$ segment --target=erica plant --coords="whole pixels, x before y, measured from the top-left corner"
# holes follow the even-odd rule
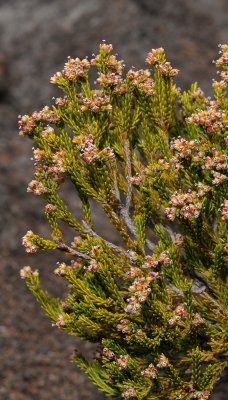
[[[68,293],[64,299],[53,298],[40,287],[38,272],[27,266],[21,270],[21,276],[56,327],[97,345],[96,357],[90,363],[79,354],[74,357],[76,363],[104,393],[113,398],[160,399],[208,399],[227,364],[227,224],[228,216],[227,183],[227,130],[228,118],[227,109],[228,45],[223,45],[216,65],[219,69],[218,80],[213,82],[214,98],[207,98],[195,82],[188,92],[181,93],[172,82],[178,72],[167,62],[163,48],[152,49],[146,59],[147,69],[124,71],[124,63],[113,55],[111,45],[103,43],[94,59],[68,59],[62,72],[57,72],[51,79],[51,83],[57,85],[65,95],[55,99],[54,104],[19,120],[20,135],[29,137],[37,144],[34,150],[35,176],[28,186],[28,191],[44,197],[47,203],[44,212],[52,231],[51,238],[44,238],[29,230],[22,240],[27,252],[34,253],[38,250],[59,250],[65,254],[65,262],[60,262],[53,273],[69,282]],[[94,202],[98,203],[121,238],[114,243],[96,232],[91,207]],[[62,189],[68,180],[72,182],[80,200],[84,216],[80,221],[62,198]],[[67,243],[61,230],[64,223],[73,230],[72,240]],[[99,73],[94,87],[90,85],[89,73],[94,67]]]

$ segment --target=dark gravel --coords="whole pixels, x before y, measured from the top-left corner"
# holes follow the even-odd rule
[[[48,82],[51,75],[61,68],[68,55],[83,57],[95,51],[103,38],[112,43],[119,54],[126,62],[128,66],[142,67],[146,53],[152,48],[163,46],[166,50],[168,57],[181,72],[178,83],[183,88],[187,88],[193,80],[198,80],[202,88],[209,94],[209,82],[216,72],[210,61],[217,57],[217,45],[227,40],[227,0],[194,0],[190,1],[176,0],[117,0],[113,1],[97,0],[19,0],[9,0],[0,2],[0,208],[0,279],[1,301],[0,334],[1,357],[0,372],[0,400],[83,400],[104,398],[88,381],[69,360],[74,348],[82,348],[86,354],[90,354],[95,350],[88,344],[81,344],[79,340],[69,336],[53,328],[19,278],[18,272],[21,267],[29,264],[40,270],[45,287],[57,295],[65,292],[64,284],[50,275],[58,258],[54,255],[40,254],[36,256],[27,256],[21,246],[21,237],[30,228],[42,234],[48,233],[48,229],[41,215],[43,205],[42,201],[26,193],[27,184],[32,177],[32,164],[30,160],[32,143],[18,137],[16,121],[18,114],[30,113],[48,103],[56,91]],[[213,399],[226,400],[226,387],[222,385]],[[108,230],[106,222],[102,220],[101,228],[104,233]],[[77,202],[70,193],[72,203],[78,209]],[[100,222],[100,215],[98,210],[96,217]]]

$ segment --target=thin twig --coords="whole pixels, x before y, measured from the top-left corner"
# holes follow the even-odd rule
[[[111,248],[117,252],[124,254],[126,257],[130,259],[131,258],[127,251],[123,249],[123,248],[112,243],[108,241],[102,237],[100,236],[95,232],[87,225],[85,221],[82,221],[82,222],[84,229],[84,233],[90,234],[92,236],[96,239],[103,241],[107,246]]]
[[[124,220],[130,232],[137,238],[137,235],[135,225],[130,216],[129,213],[132,197],[132,185],[131,180],[132,176],[131,167],[130,152],[129,141],[130,140],[126,139],[124,144],[124,148],[126,159],[126,167],[127,171],[126,175],[127,181],[127,190],[126,201],[125,206],[120,205],[120,214],[121,216]]]
[[[131,184],[132,172],[131,168],[130,151],[129,141],[127,138],[125,141],[124,147],[126,159],[127,175],[127,188],[126,203],[124,207],[120,204],[120,214],[132,235],[137,239],[138,237],[135,225],[132,219],[129,214],[130,207],[132,198],[132,182]],[[115,182],[115,175],[114,177],[114,186],[116,194],[117,199],[120,200],[119,189],[118,190],[117,179]],[[155,246],[154,242],[153,244],[149,239],[146,239],[146,244],[149,250],[153,250]]]
[[[68,252],[73,255],[78,257],[83,258],[87,260],[92,260],[92,258],[88,255],[79,251],[78,251],[63,243],[57,242],[58,246],[58,249]]]
[[[132,192],[132,188],[131,177],[132,179],[131,166],[130,153],[129,140],[126,139],[125,142],[124,147],[126,159],[127,175],[127,183],[128,187],[127,190],[126,203],[125,208],[127,213],[129,212],[130,204],[131,204]]]
[[[114,191],[116,198],[119,202],[121,201],[120,198],[120,193],[117,180],[117,176],[116,169],[117,171],[116,162],[115,160],[115,165],[113,165],[113,179],[114,187]]]
[[[146,244],[149,250],[153,250],[156,245],[156,244],[152,242],[148,239],[146,239]]]

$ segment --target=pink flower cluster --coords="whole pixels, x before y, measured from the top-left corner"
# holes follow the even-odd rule
[[[71,241],[71,246],[74,248],[78,248],[82,243],[83,241],[81,237],[79,236],[75,236],[73,239],[72,243]]]
[[[171,62],[165,62],[164,64],[160,64],[156,65],[156,69],[164,75],[164,76],[169,77],[174,77],[178,75],[179,71],[178,69],[173,69],[170,63]]]
[[[224,221],[228,221],[228,200],[225,200],[223,204],[220,206],[222,207],[221,212],[222,218]]]
[[[107,147],[105,148],[99,153],[106,157],[110,159],[114,158],[115,156],[115,154],[112,148],[111,147]]]
[[[40,122],[41,121],[49,123],[57,123],[60,121],[60,117],[52,110],[47,106],[45,106],[42,110],[38,112],[36,111],[32,113],[32,116],[25,115],[21,117],[20,115],[18,123],[19,127],[19,135],[23,136],[27,135],[32,132],[35,126],[36,126],[36,122]]]
[[[191,321],[191,326],[198,326],[204,323],[204,321],[202,317],[201,318],[200,314],[196,313],[193,314],[193,319]]]
[[[70,265],[66,265],[66,263],[65,262],[59,263],[61,262],[57,262],[58,267],[54,270],[54,274],[58,276],[65,276],[67,272],[68,271],[73,269],[77,269],[81,267],[81,264],[77,262],[74,260],[73,259],[70,263]]]
[[[212,149],[213,156],[212,157],[208,156],[204,157],[204,162],[203,169],[209,170],[214,169],[218,171],[219,170],[227,170],[228,168],[228,156],[225,154],[221,154],[218,150],[214,149]]]
[[[96,260],[92,260],[88,263],[90,264],[86,267],[86,271],[91,272],[95,272],[99,267],[98,262],[97,264]]]
[[[122,74],[123,68],[124,68],[124,64],[122,60],[117,60],[116,56],[112,55],[111,54],[106,62],[106,66],[111,70],[118,74]]]
[[[106,347],[104,347],[103,350],[103,356],[104,356],[110,360],[114,360],[116,359],[116,361],[114,361],[115,364],[117,360],[117,363],[120,370],[125,370],[127,367],[129,360],[129,356],[127,355],[120,355],[118,359],[116,357],[116,354],[108,348]]]
[[[182,138],[179,138],[172,142],[171,143],[171,149],[176,151],[175,157],[171,158],[171,163],[177,165],[179,161],[183,159],[191,156],[193,161],[201,164],[201,168],[204,170],[212,170],[213,179],[211,184],[218,185],[224,182],[228,178],[223,174],[219,173],[218,171],[228,169],[228,158],[226,154],[220,152],[214,148],[207,148],[207,143],[202,141],[201,143],[195,140],[188,141]],[[212,188],[202,183],[198,183],[199,192],[197,194],[198,197],[201,197],[211,190]],[[176,214],[176,210],[172,209],[167,209],[170,220],[175,219]],[[191,210],[187,209],[187,215],[189,210],[191,214],[194,213],[194,209]],[[210,151],[213,155],[205,155],[205,153]],[[196,208],[196,215],[197,213],[197,206]],[[180,168],[180,162],[179,165]]]
[[[123,399],[124,398],[137,397],[137,395],[133,387],[128,385],[126,387],[125,385],[125,390],[122,394]]]
[[[50,83],[59,85],[63,83],[64,82],[64,78],[62,72],[56,72],[50,79]]]
[[[74,58],[69,58],[67,63],[64,66],[63,72],[63,76],[71,81],[74,81],[78,79],[78,78],[82,78],[85,77],[87,72],[90,67],[90,63],[86,58],[81,60],[79,58],[73,59]]]
[[[158,356],[158,359],[157,368],[164,368],[168,366],[169,365],[169,361],[167,357],[163,354],[162,354]]]
[[[227,87],[227,75],[224,75],[225,79],[224,80],[216,81],[214,79],[213,84],[214,85],[212,85],[216,94],[220,93],[225,91]]]
[[[188,398],[189,400],[192,399],[204,400],[209,399],[209,392],[205,391],[194,391]]]
[[[147,277],[136,278],[131,286],[129,286],[128,291],[132,293],[134,293],[135,298],[141,303],[144,302],[151,291],[151,288],[149,287],[149,283],[153,280],[148,277],[147,275]]]
[[[156,49],[152,49],[148,54],[145,61],[148,65],[155,65],[161,62],[164,62],[164,49],[162,48],[158,48]]]
[[[139,303],[137,298],[134,296],[130,297],[132,298],[127,299],[128,304],[125,308],[124,311],[131,314],[139,314],[140,309],[141,307],[140,303]]]
[[[82,135],[78,136],[76,136],[73,138],[73,142],[79,144],[79,150],[80,148],[82,158],[89,164],[95,161],[99,160],[100,157],[99,152],[97,148],[94,143],[94,136],[91,134],[90,134],[86,137]]]
[[[39,148],[34,149],[33,147],[33,157],[34,161],[38,162],[42,160],[45,156],[46,155],[45,151],[40,149],[41,148]]]
[[[56,327],[61,328],[65,326],[66,324],[64,318],[64,317],[61,313],[57,318],[55,325]]]
[[[32,277],[33,276],[37,276],[39,275],[38,270],[33,271],[30,266],[27,266],[23,267],[20,271],[20,275],[22,279],[28,279]]]
[[[132,70],[129,70],[127,74],[128,79],[131,81],[132,85],[140,91],[141,91],[145,94],[150,96],[154,95],[155,91],[154,90],[154,82],[152,78],[151,79],[151,74],[149,70],[145,70],[141,69],[136,71]]]
[[[189,141],[183,138],[177,138],[177,139],[172,141],[170,144],[170,148],[176,150],[177,152],[176,157],[179,159],[185,158],[191,155],[192,154],[192,150],[195,149],[198,143],[198,141],[196,140],[191,140]]]
[[[228,46],[227,44],[225,45],[220,45],[221,50],[220,51],[221,56],[220,57],[216,62],[216,66],[220,68],[223,68],[228,66]]]
[[[55,105],[59,107],[67,106],[69,103],[69,98],[68,100],[67,96],[63,96],[65,97],[60,97],[55,99]]]
[[[104,347],[103,350],[103,355],[109,359],[112,360],[116,358],[114,357],[116,357],[114,352],[113,352],[109,349],[106,347]]]
[[[175,151],[175,156],[171,159],[171,163],[175,164],[181,161],[185,158],[192,157],[192,161],[196,162],[201,164],[201,168],[204,170],[209,170],[214,169],[216,170],[227,169],[228,165],[227,161],[228,157],[214,148],[211,149],[206,141],[202,140],[200,141],[194,140],[188,141],[182,138],[179,138],[171,142],[171,149]],[[213,153],[210,157],[209,152]],[[209,155],[205,155],[206,152]],[[179,165],[180,168],[180,162]]]
[[[212,182],[215,185],[219,185],[223,183],[227,180],[227,176],[216,171],[212,171],[213,178],[214,178]]]
[[[38,122],[41,121],[48,123],[52,123],[55,124],[59,122],[61,118],[60,117],[60,116],[56,114],[56,112],[49,107],[47,106],[45,106],[41,111],[37,112],[36,111],[32,113],[32,116],[34,120]]]
[[[198,188],[197,197],[202,197],[207,193],[211,191],[213,189],[209,186],[204,184],[205,183],[200,182],[196,184],[197,190]]]
[[[219,109],[219,104],[217,101],[211,100],[209,102],[206,110],[199,110],[198,113],[193,113],[190,117],[186,118],[186,120],[187,124],[192,125],[197,124],[202,126],[206,128],[207,132],[210,133],[218,131],[220,131],[224,126],[223,119],[225,122],[225,113],[220,110]]]
[[[162,48],[158,48],[156,49],[152,49],[148,54],[145,61],[148,65],[154,65],[157,70],[161,72],[163,76],[170,77],[174,77],[178,74],[179,70],[177,69],[173,69],[171,66],[170,62],[166,62],[165,60],[164,49]]]
[[[92,98],[90,99],[86,97],[81,94],[78,94],[78,96],[80,107],[80,111],[85,112],[89,110],[96,113],[100,111],[111,111],[112,107],[110,103],[110,99],[108,96],[104,95],[103,91],[94,90]]]
[[[145,377],[152,379],[158,378],[157,377],[157,371],[154,365],[151,363],[143,372],[142,370],[142,375]]]
[[[201,88],[197,88],[195,91],[190,94],[191,95],[191,99],[205,99],[205,95]]]
[[[51,126],[47,126],[41,133],[41,136],[50,140],[55,139],[55,134],[54,130]]]
[[[202,206],[202,203],[198,201],[197,200],[199,196],[198,196],[197,192],[191,191],[193,192],[183,193],[179,191],[179,192],[174,193],[171,197],[170,202],[171,203],[173,207],[165,209],[165,212],[169,220],[173,221],[176,217],[177,216],[182,216],[186,219],[189,219],[190,217],[197,218],[199,217]]]
[[[174,314],[172,318],[168,321],[170,326],[177,325],[182,321],[180,320],[184,320],[188,318],[188,314],[185,310],[185,306],[182,304],[181,304],[177,306],[174,312]]]
[[[22,239],[22,243],[25,248],[27,253],[33,253],[37,252],[38,248],[34,243],[34,234],[30,229],[24,236]]]
[[[95,83],[105,87],[110,87],[112,88],[114,93],[122,94],[126,93],[126,90],[124,86],[124,82],[120,75],[117,74],[113,72],[110,72],[106,74],[100,72],[99,76],[95,82]]]
[[[129,270],[129,271],[126,272],[126,276],[130,278],[141,277],[142,277],[142,272],[140,268],[133,266],[131,266]]]
[[[156,268],[160,262],[161,263],[168,265],[168,264],[172,264],[172,260],[168,257],[168,253],[169,252],[165,251],[158,256],[159,255],[147,256],[145,258],[145,262],[142,266],[142,268],[147,268],[145,269],[152,268]]]
[[[47,189],[45,187],[42,183],[43,182],[35,181],[37,180],[32,180],[28,185],[27,192],[31,192],[34,193],[34,194],[39,196],[40,195],[44,195],[42,194],[46,193]]]
[[[196,193],[196,192],[191,191],[187,193],[182,193],[180,190],[179,192],[175,192],[171,197],[171,199],[170,201],[172,205],[177,206],[183,207],[185,204],[189,204],[190,203],[194,200],[195,200],[197,194]]]
[[[105,87],[105,88],[110,87],[110,88],[114,94],[118,94],[122,95],[126,93],[127,91],[127,86],[124,80],[119,75],[112,72],[105,74],[103,74],[101,73],[95,83],[97,83]]]
[[[100,159],[101,156],[104,156],[110,159],[114,157],[114,153],[112,148],[108,147],[99,152],[99,150],[94,143],[94,137],[91,133],[86,137],[83,135],[75,136],[73,139],[73,143],[77,143],[81,152],[81,155],[84,160],[89,164]]]
[[[51,213],[57,208],[52,204],[47,204],[45,207],[45,212],[50,214]]]
[[[111,53],[113,49],[112,45],[104,43],[100,45],[100,52],[95,58],[91,59],[91,65],[97,65],[95,66],[105,65],[107,69],[117,74],[121,75],[124,67],[124,64],[122,60],[117,60],[116,56],[111,54]]]
[[[117,359],[117,363],[119,367],[120,370],[125,370],[127,367],[129,360],[129,356],[125,355],[120,355],[120,357],[121,358]]]
[[[35,121],[32,117],[28,115],[21,116],[18,117],[20,118],[18,122],[19,128],[19,134],[20,136],[24,136],[32,132],[35,126]]]
[[[222,82],[225,82],[227,86],[228,80],[228,71],[221,71],[220,74],[221,79],[222,77]]]
[[[143,272],[140,268],[133,266],[130,267],[129,271],[126,272],[126,276],[129,278],[135,278],[133,282],[129,287],[128,290],[133,295],[126,301],[129,303],[125,309],[125,312],[134,314],[138,313],[141,307],[140,303],[145,302],[147,298],[151,291],[150,284],[155,281],[161,277],[161,273],[151,270],[157,267],[161,263],[167,264],[171,264],[172,260],[168,257],[168,253],[165,251],[160,254],[161,255],[146,256],[142,268],[149,270],[145,276],[143,276]]]
[[[168,170],[170,167],[170,163],[169,163],[164,159],[159,159],[158,161],[159,169],[162,170]]]
[[[146,336],[145,331],[144,333],[143,329],[139,328],[135,330],[134,333],[136,337],[140,339],[144,339]]]
[[[118,323],[116,327],[118,331],[120,331],[125,334],[125,333],[129,333],[131,330],[130,326],[129,325],[129,321],[125,319],[124,319],[120,321],[119,324]]]
[[[66,153],[64,149],[62,149],[58,151],[52,156],[52,161],[54,164],[55,165],[51,167],[51,170],[52,172],[61,173],[65,172],[66,157]]]
[[[65,276],[67,272],[68,268],[68,267],[65,262],[61,262],[63,263],[58,263],[58,267],[54,270],[54,274],[58,276]]]
[[[113,48],[112,44],[109,44],[105,43],[105,40],[103,44],[102,42],[99,47],[101,52],[101,53],[106,54],[106,55],[111,53],[113,49]]]
[[[146,337],[146,335],[144,331],[140,328],[136,329],[132,326],[130,324],[128,320],[124,319],[123,318],[116,326],[117,330],[123,333],[124,334],[129,334],[130,332],[135,335],[136,338],[142,339]],[[132,338],[132,335],[128,335],[124,338],[129,342],[131,342]]]
[[[149,174],[149,172],[147,168],[145,168],[141,174],[137,173],[136,174],[135,176],[130,178],[131,183],[137,186],[140,185]]]
[[[134,281],[132,285],[128,288],[129,292],[133,294],[132,295],[131,297],[127,299],[128,304],[125,309],[125,312],[133,314],[138,314],[139,311],[141,307],[140,303],[142,303],[146,301],[147,297],[150,293],[151,292],[150,283],[160,278],[161,274],[157,272],[152,271],[148,273],[146,277],[137,277]]]

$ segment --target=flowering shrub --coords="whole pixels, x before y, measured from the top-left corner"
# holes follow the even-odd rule
[[[137,70],[132,69],[123,74],[124,64],[113,55],[111,45],[102,43],[97,56],[90,60],[69,58],[62,72],[57,72],[50,81],[64,91],[64,96],[53,100],[55,105],[19,118],[20,135],[30,137],[38,145],[34,150],[35,176],[28,186],[28,192],[43,196],[47,203],[44,212],[52,231],[52,238],[46,239],[29,230],[22,240],[27,252],[34,253],[38,250],[61,250],[66,256],[65,262],[59,263],[53,273],[69,282],[68,293],[64,300],[53,298],[39,286],[39,273],[26,266],[21,271],[21,276],[55,326],[83,339],[98,344],[95,358],[89,362],[79,354],[74,356],[75,362],[105,394],[114,398],[159,399],[208,399],[227,364],[227,226],[228,215],[227,184],[227,111],[228,45],[221,46],[221,54],[215,65],[220,69],[218,81],[213,81],[214,97],[209,99],[194,83],[189,91],[182,94],[173,83],[173,79],[178,73],[166,59],[163,48],[151,50],[146,59],[148,69]],[[94,230],[91,201],[98,203],[122,239],[123,245],[113,244]],[[80,199],[84,216],[81,221],[76,218],[62,199],[61,189],[67,179],[72,182]],[[66,243],[61,230],[64,223],[76,232],[72,237],[72,243]],[[93,90],[89,82],[90,68],[97,68],[98,76]]]

